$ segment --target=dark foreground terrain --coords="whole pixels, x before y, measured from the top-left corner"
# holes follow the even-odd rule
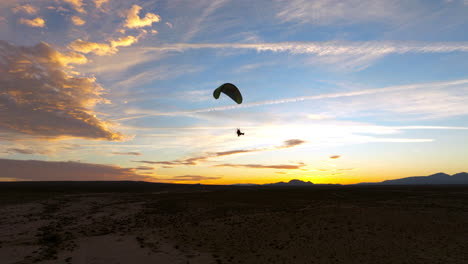
[[[262,187],[173,185],[127,182],[91,183],[0,183],[0,263],[256,263],[445,263],[468,263],[468,186],[323,186],[301,187]]]

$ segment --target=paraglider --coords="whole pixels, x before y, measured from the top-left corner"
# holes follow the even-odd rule
[[[239,90],[234,84],[228,83],[224,83],[216,89],[214,90],[213,95],[214,98],[217,99],[219,98],[221,93],[223,93],[230,97],[233,100],[238,104],[241,104],[243,99],[241,94]]]
[[[216,89],[215,89],[213,93],[213,98],[218,99],[222,93],[226,94],[228,96],[238,104],[241,104],[243,100],[242,96],[239,90],[234,84],[228,83],[224,83]],[[244,133],[239,130],[238,128],[236,132],[238,137],[242,135],[244,135]]]

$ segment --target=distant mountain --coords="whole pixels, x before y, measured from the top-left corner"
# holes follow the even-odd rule
[[[387,180],[382,182],[370,183],[359,183],[359,185],[439,185],[462,184],[468,184],[468,173],[463,172],[461,173],[455,174],[451,176],[447,174],[443,173],[437,173],[432,175],[426,176],[417,176],[391,180]]]
[[[315,184],[309,181],[305,182],[297,179],[293,179],[288,182],[281,182],[266,184],[263,185],[266,186],[310,186]]]

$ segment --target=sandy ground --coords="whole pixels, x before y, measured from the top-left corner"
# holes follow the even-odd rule
[[[417,189],[339,189],[248,189],[238,188],[219,190],[179,192],[95,193],[52,194],[19,202],[0,196],[0,237],[0,263],[93,263],[97,264],[130,263],[367,263],[468,263],[468,188]]]

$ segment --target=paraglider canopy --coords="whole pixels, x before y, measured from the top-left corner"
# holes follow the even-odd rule
[[[241,94],[238,88],[234,85],[230,83],[227,83],[223,84],[216,89],[214,90],[213,95],[215,99],[218,99],[221,93],[221,92],[227,95],[228,96],[238,104],[241,104],[243,99]]]

